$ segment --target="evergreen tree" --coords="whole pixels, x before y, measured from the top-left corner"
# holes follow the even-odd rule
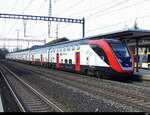
[[[7,49],[3,48],[1,49],[0,50],[0,59],[4,59],[6,54],[8,54],[9,53]]]

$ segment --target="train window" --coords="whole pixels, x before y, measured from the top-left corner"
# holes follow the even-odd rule
[[[70,51],[70,47],[69,48],[68,46],[67,51]]]
[[[60,52],[62,52],[62,49],[60,49]]]
[[[80,46],[78,44],[77,49],[78,50],[80,50]]]
[[[61,63],[63,63],[63,59],[61,59]]]
[[[72,51],[75,50],[75,46],[72,46]]]
[[[63,51],[66,51],[66,48],[64,48]]]
[[[65,58],[65,64],[69,63],[68,62],[67,58],[66,60]]]
[[[118,58],[123,57],[129,57],[129,52],[125,45],[123,44],[111,44],[111,46],[114,52]]]
[[[98,46],[94,44],[90,45],[91,47],[100,57],[102,59],[108,64],[109,64],[109,62],[103,50],[103,49]]]
[[[86,60],[88,61],[89,59],[87,56]]]
[[[100,56],[103,56],[104,54],[102,50],[102,48],[101,48],[96,45],[91,45],[92,49]]]
[[[69,59],[69,64],[72,64],[72,59]]]

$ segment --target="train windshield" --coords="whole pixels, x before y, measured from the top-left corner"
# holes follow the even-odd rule
[[[116,43],[112,43],[111,46],[114,52],[120,63],[123,67],[131,67],[132,65],[131,57],[127,48],[125,44],[122,44],[118,43],[120,44]]]
[[[114,52],[118,58],[122,58],[129,57],[130,56],[128,50],[126,46],[122,44],[111,44],[112,48]]]

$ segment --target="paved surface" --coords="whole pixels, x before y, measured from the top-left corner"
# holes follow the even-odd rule
[[[1,94],[0,95],[0,112],[4,112],[2,103]]]
[[[135,72],[137,71],[135,70],[134,74],[140,76],[140,78],[146,80],[150,80],[150,70],[146,69],[139,69],[139,72]]]

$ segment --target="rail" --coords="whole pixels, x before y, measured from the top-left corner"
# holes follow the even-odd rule
[[[50,112],[63,112],[63,110],[61,109],[56,105],[48,99],[45,97],[40,93],[20,78],[14,73],[5,66],[3,64],[3,68],[8,72],[16,79],[20,82],[17,82],[15,81],[13,85],[17,85],[19,87],[17,87],[18,89],[23,86],[20,85],[23,85],[24,89],[23,87],[20,93],[23,94],[27,94],[27,95],[24,95],[24,97],[19,96],[19,97],[18,99],[18,94],[15,94],[16,90],[14,92],[14,89],[12,87],[12,83],[10,85],[10,79],[9,81],[8,81],[6,76],[1,72],[2,75],[11,91],[15,98],[22,112],[32,111],[30,112],[34,111],[36,112],[41,110],[41,111],[45,112],[49,111]],[[31,91],[28,91],[28,94],[27,93],[26,89],[27,90],[29,90]],[[12,82],[12,78],[11,80]]]

